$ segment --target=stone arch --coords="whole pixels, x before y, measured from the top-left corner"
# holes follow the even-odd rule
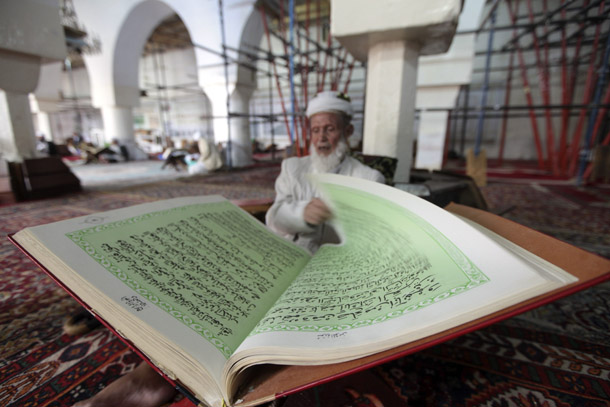
[[[139,102],[138,70],[140,57],[145,44],[151,33],[163,20],[171,15],[175,11],[167,3],[157,0],[144,0],[134,6],[130,11],[121,25],[113,47],[112,64],[112,74],[115,96],[115,103],[119,105],[136,106]]]
[[[253,8],[245,23],[240,37],[239,48],[242,51],[248,51],[248,45],[259,46],[263,33],[263,26],[259,12],[254,8]],[[236,81],[237,85],[246,88],[251,87],[253,91],[257,87],[256,80],[256,74],[252,70],[240,65],[237,70],[237,77]],[[238,62],[256,64],[256,61],[251,61],[245,53],[240,53]]]
[[[231,94],[230,100],[231,112],[244,115],[240,117],[235,117],[231,119],[231,131],[233,142],[232,141],[231,155],[232,163],[237,166],[244,166],[252,163],[252,144],[250,134],[250,121],[248,117],[250,110],[249,106],[252,95],[257,86],[256,76],[256,72],[248,67],[248,65],[256,66],[256,61],[251,60],[247,55],[247,51],[253,52],[247,45],[259,46],[263,33],[263,26],[260,15],[257,10],[253,8],[245,23],[240,37],[239,48],[240,51],[246,51],[239,54],[237,62],[245,64],[243,65],[238,64],[236,68],[236,79],[235,86]]]
[[[108,4],[93,3],[82,0],[76,0],[83,13],[93,32],[101,32],[103,50],[101,54],[87,57],[86,62],[91,81],[93,105],[102,109],[106,139],[117,138],[133,142],[132,121],[132,108],[138,105],[140,93],[138,80],[139,60],[145,42],[154,29],[162,20],[175,13],[180,17],[188,31],[195,48],[195,58],[198,68],[197,73],[199,85],[210,99],[214,116],[227,116],[228,112],[226,108],[227,92],[225,78],[221,63],[222,41],[218,3],[209,1],[167,0],[108,0]],[[231,49],[237,48],[247,40],[258,45],[262,30],[251,2],[244,2],[240,0],[227,0],[223,11],[230,28],[226,30],[226,45]],[[249,72],[244,72],[232,64],[229,74],[229,89],[231,93],[238,86],[240,94],[245,88],[248,99],[255,84],[254,76]],[[214,136],[221,139],[228,134],[227,120],[214,120]],[[216,64],[220,67],[214,70],[199,68]],[[249,143],[249,135],[243,138]]]

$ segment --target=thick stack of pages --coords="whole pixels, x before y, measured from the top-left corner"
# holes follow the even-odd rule
[[[446,211],[403,191],[379,184],[335,175],[325,175],[314,179],[334,211],[334,223],[341,243],[324,245],[314,256],[267,230],[264,225],[220,196],[177,198],[29,228],[17,233],[11,238],[53,278],[125,340],[173,383],[207,405],[255,405],[335,377],[341,376],[432,345],[608,279],[610,272],[609,261],[485,212],[452,204]]]

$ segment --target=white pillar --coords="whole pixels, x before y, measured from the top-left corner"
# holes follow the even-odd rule
[[[413,153],[414,129],[413,130],[416,91],[416,82],[419,52],[419,43],[407,40],[396,40],[377,43],[370,48],[368,54],[368,65],[364,125],[364,133],[363,150],[364,154],[389,156],[399,158],[394,180],[395,183],[408,183],[409,179]]]
[[[29,103],[29,99],[27,94],[16,93],[0,90],[0,151],[4,159],[9,162],[21,162],[25,159],[34,158],[37,156],[36,143],[36,138]]]
[[[247,115],[244,117],[233,117],[229,120],[227,119],[229,114],[227,103],[227,89],[224,83],[220,83],[212,85],[207,85],[202,88],[208,97],[212,108],[214,139],[215,143],[222,143],[225,148],[224,154],[225,164],[234,167],[242,167],[252,164],[252,149],[250,135],[249,119],[247,116],[249,113],[249,102],[252,92],[249,88],[241,87],[229,86],[229,91],[231,91],[230,104],[229,108],[231,113],[237,113]],[[230,163],[228,156],[230,151]]]
[[[229,136],[227,100],[227,89],[222,85],[215,86],[206,86],[203,91],[208,95],[212,108],[214,139],[217,144],[219,142],[224,144],[228,142]]]
[[[415,168],[431,170],[439,170],[442,168],[444,152],[444,148],[446,139],[448,111],[424,111],[420,112],[417,150]]]
[[[133,120],[132,107],[108,106],[103,106],[101,110],[104,124],[105,136],[105,142],[110,143],[114,138],[122,142],[128,142],[134,139]]]
[[[39,133],[41,133],[48,142],[53,140],[52,128],[50,120],[49,112],[38,111],[37,116],[37,121]]]
[[[363,149],[365,154],[384,155],[398,158],[394,181],[397,185],[409,183],[411,166],[413,161],[414,117],[417,82],[418,59],[420,55],[429,55],[445,52],[451,44],[463,0],[411,0],[407,1],[387,0],[331,0],[331,30],[335,36],[352,54],[356,59],[368,61]]]
[[[30,107],[28,94],[36,88],[42,61],[64,60],[66,52],[65,40],[59,14],[59,3],[55,0],[22,0],[20,1],[4,1],[1,6],[0,19],[1,34],[0,40],[0,153],[6,161],[21,162],[25,159],[37,157],[35,132]]]
[[[250,136],[250,129],[249,110],[249,103],[251,92],[244,92],[238,88],[232,93],[230,106],[231,112],[246,115],[245,117],[232,117],[230,123],[232,144],[231,151],[231,162],[233,167],[241,167],[253,164],[252,155],[252,144]]]

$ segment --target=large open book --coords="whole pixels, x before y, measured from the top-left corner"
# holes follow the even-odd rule
[[[323,245],[314,256],[276,235],[242,209],[219,196],[182,198],[160,201],[25,229],[12,236],[13,241],[68,291],[125,340],[173,383],[207,405],[256,405],[282,395],[409,353],[602,281],[610,277],[610,262],[508,221],[471,208],[452,206],[453,214],[405,192],[379,184],[335,175],[324,175],[315,179],[335,213],[334,221],[341,243]]]

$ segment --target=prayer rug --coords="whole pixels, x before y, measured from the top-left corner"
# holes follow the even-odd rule
[[[576,406],[610,406],[610,283],[606,283],[537,309],[407,357],[316,387],[277,401],[272,405],[286,407],[323,406],[489,406],[493,407]],[[6,239],[0,239],[0,406],[69,406],[96,393],[118,377],[132,370],[140,362],[139,358],[104,327],[78,337],[62,334],[63,319],[79,309],[79,305],[59,288]],[[272,170],[258,173],[222,174],[208,178],[191,178],[103,191],[99,190],[50,199],[0,207],[0,234],[5,235],[29,226],[173,196],[221,193],[233,200],[273,196]],[[610,215],[602,202],[576,202],[562,197],[544,185],[490,183],[483,192],[491,207],[516,206],[506,216],[514,220],[610,258]],[[177,400],[181,407],[186,407],[190,402]]]
[[[610,195],[606,195],[606,188],[589,188],[584,191],[587,195],[597,197],[589,201],[568,199],[565,194],[557,193],[557,185],[552,184],[524,183],[520,184],[496,182],[481,189],[491,208],[500,207],[514,206],[513,210],[503,216],[549,235],[605,257],[610,258]],[[563,191],[577,188],[564,186]]]

